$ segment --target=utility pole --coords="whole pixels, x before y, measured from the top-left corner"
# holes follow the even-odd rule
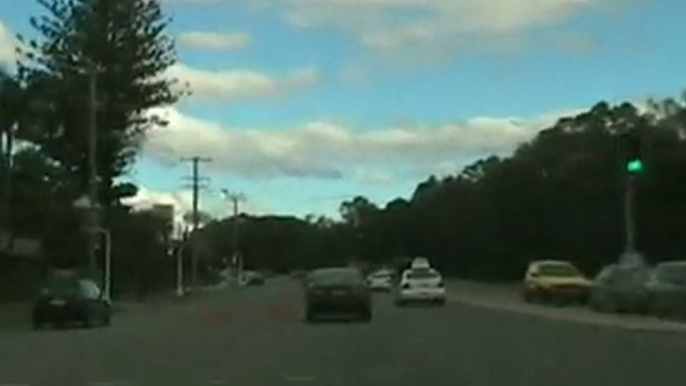
[[[199,228],[199,223],[200,221],[198,213],[199,207],[199,191],[201,178],[199,172],[199,164],[202,162],[206,163],[211,161],[211,158],[196,156],[183,158],[181,161],[190,162],[192,166],[192,228],[191,232],[192,254],[192,266],[191,270],[192,285],[197,288],[198,282],[198,259],[199,249],[196,232]]]
[[[243,269],[243,258],[240,252],[240,243],[239,239],[240,235],[239,230],[239,203],[245,200],[245,195],[241,193],[232,193],[226,189],[222,189],[222,192],[225,198],[226,199],[232,201],[233,213],[233,260],[238,263],[238,276],[240,279]]]
[[[97,269],[97,260],[96,251],[99,235],[95,230],[100,228],[98,189],[97,150],[97,136],[98,132],[97,119],[97,73],[94,65],[90,65],[88,71],[89,104],[88,145],[88,196],[91,207],[88,211],[86,227],[88,231],[88,267],[93,274]]]

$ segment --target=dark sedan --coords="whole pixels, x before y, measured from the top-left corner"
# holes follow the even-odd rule
[[[367,322],[372,320],[372,310],[370,293],[363,276],[358,269],[347,268],[330,268],[314,270],[309,276],[309,280],[306,289],[306,321],[314,321],[321,316],[331,315],[338,316],[351,316]]]
[[[34,304],[32,314],[32,322],[35,329],[41,328],[49,324],[56,327],[61,327],[69,323],[76,322],[86,327],[90,327],[97,324],[104,325],[110,325],[110,304],[96,283],[90,279],[78,278],[53,279],[42,288],[40,293]]]

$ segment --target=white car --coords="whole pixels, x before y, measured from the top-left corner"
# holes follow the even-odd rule
[[[392,272],[380,270],[373,273],[368,276],[367,281],[369,288],[373,290],[384,291],[389,291],[392,287],[392,281],[393,279]]]
[[[427,268],[419,268],[415,269],[410,269],[403,272],[399,285],[396,291],[394,302],[398,307],[408,303],[419,302],[426,302],[444,305],[446,300],[446,291],[444,285],[442,276],[435,269]]]
[[[430,263],[428,259],[423,257],[417,257],[412,260],[411,265],[411,269],[429,269],[430,267]]]

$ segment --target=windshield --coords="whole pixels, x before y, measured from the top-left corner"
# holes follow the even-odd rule
[[[547,264],[541,265],[538,269],[539,273],[543,276],[556,277],[574,277],[581,276],[581,274],[577,268],[573,266],[566,264]]]

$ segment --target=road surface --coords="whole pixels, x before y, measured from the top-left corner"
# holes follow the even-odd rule
[[[451,302],[444,308],[393,308],[388,295],[375,296],[373,323],[328,323],[309,325],[302,322],[301,292],[298,284],[284,277],[267,281],[264,287],[216,289],[184,303],[133,309],[118,315],[109,328],[33,332],[26,328],[0,331],[0,385],[91,386],[319,385],[334,386],[499,385],[565,385],[642,386],[650,384],[665,386],[684,384],[683,368],[686,355],[686,333],[631,331],[615,327],[586,325]]]

